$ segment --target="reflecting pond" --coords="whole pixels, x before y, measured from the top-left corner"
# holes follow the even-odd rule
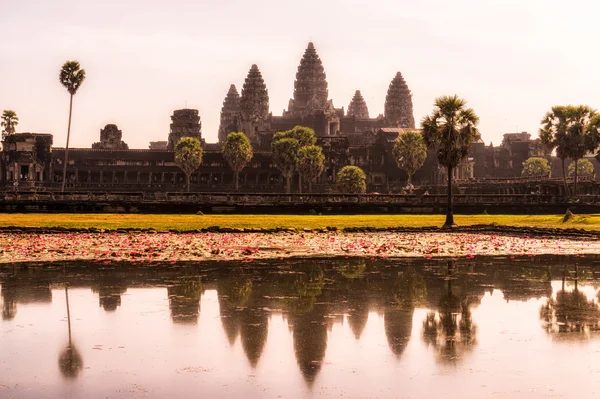
[[[594,397],[600,394],[600,258],[554,257],[523,257],[519,258],[477,258],[469,260],[296,259],[275,261],[192,263],[153,267],[118,263],[55,263],[42,266],[14,265],[0,267],[0,398],[194,398],[198,397],[263,398],[343,397],[348,398],[488,398]]]

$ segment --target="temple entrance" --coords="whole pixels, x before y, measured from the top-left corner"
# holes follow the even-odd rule
[[[23,180],[29,180],[29,165],[21,165],[20,170],[21,168],[20,175],[20,179]]]

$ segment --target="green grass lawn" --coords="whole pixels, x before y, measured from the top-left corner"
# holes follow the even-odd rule
[[[115,229],[120,228],[153,228],[157,230],[166,230],[170,229],[187,230],[198,229],[214,226],[237,228],[320,228],[330,226],[341,229],[347,227],[411,227],[442,226],[446,217],[442,215],[325,215],[321,216],[303,215],[175,215],[121,214],[0,214],[0,227],[10,226],[31,227],[51,227]],[[460,226],[495,223],[501,225],[547,228],[582,228],[590,230],[600,230],[600,215],[576,215],[570,222],[562,223],[563,215],[455,215],[455,222]]]

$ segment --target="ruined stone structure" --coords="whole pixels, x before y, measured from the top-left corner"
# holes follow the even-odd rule
[[[201,125],[200,118],[198,110],[192,109],[181,109],[179,110],[175,110],[171,118],[172,122],[170,126],[170,131],[168,139],[168,149],[173,150],[180,139],[184,137],[193,137],[202,142]]]
[[[369,120],[369,113],[367,105],[360,91],[361,90],[357,90],[354,95],[348,107],[347,116],[352,116],[359,120]]]
[[[240,97],[234,85],[230,86],[221,111],[221,121],[218,134],[219,143],[206,143],[202,138],[200,114],[196,109],[180,109],[173,112],[167,141],[152,141],[147,149],[129,149],[116,125],[107,125],[100,133],[100,141],[87,148],[70,148],[67,169],[67,188],[78,190],[153,191],[162,192],[183,190],[185,180],[182,171],[175,165],[173,149],[180,138],[188,136],[199,139],[204,147],[203,165],[191,177],[191,191],[233,191],[233,173],[222,155],[222,144],[230,131],[244,131],[253,144],[254,158],[240,174],[240,190],[250,192],[283,192],[284,180],[273,164],[270,152],[272,136],[277,132],[290,129],[297,125],[313,128],[326,158],[324,172],[312,186],[316,192],[335,192],[337,171],[349,164],[361,167],[367,174],[368,190],[381,193],[399,192],[406,181],[406,174],[398,168],[392,154],[393,145],[398,136],[415,127],[411,92],[399,71],[391,82],[385,101],[385,115],[370,118],[366,102],[359,90],[354,94],[346,113],[343,108],[335,108],[328,96],[328,86],[324,67],[314,45],[310,42],[298,66],[292,100],[280,117],[270,114],[267,86],[257,65],[252,65],[245,80]],[[52,148],[52,136],[47,134],[17,133],[6,137],[0,157],[0,185],[11,188],[14,182],[27,186],[32,184],[42,189],[51,189],[61,186],[64,148]],[[474,144],[471,153],[454,172],[453,178],[463,182],[481,179],[512,179],[520,177],[523,161],[532,156],[550,157],[539,140],[533,140],[528,133],[508,133],[500,146],[486,145],[481,141]],[[430,151],[423,167],[413,177],[414,184],[431,185],[444,184],[447,178],[445,171],[438,166],[434,152]],[[298,188],[298,176],[292,186]],[[561,171],[552,170],[555,176]]]
[[[108,149],[125,150],[129,148],[127,144],[122,140],[122,131],[118,129],[117,125],[113,124],[107,124],[104,129],[101,129],[100,134],[100,142],[92,143],[92,148],[99,149]]]
[[[415,122],[413,112],[412,95],[401,73],[399,71],[390,84],[387,94],[385,104],[385,119],[388,125],[395,127],[406,128],[415,128]]]
[[[253,143],[257,143],[259,132],[267,130],[267,119],[269,115],[269,99],[267,87],[259,70],[257,65],[253,64],[244,83],[240,100],[240,130],[244,132]]]
[[[220,122],[218,136],[219,142],[225,142],[228,134],[237,131],[239,125],[240,113],[240,97],[236,88],[233,84],[230,87],[222,106],[220,117]]]

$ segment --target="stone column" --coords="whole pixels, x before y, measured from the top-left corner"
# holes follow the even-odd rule
[[[112,179],[111,183],[113,183],[114,185],[116,178],[116,173],[113,169],[112,174]]]
[[[148,184],[152,184],[152,182],[153,172],[149,172],[149,177]]]
[[[138,170],[137,175],[137,182],[139,185],[140,181],[140,173]]]
[[[127,171],[125,171],[124,174],[124,179],[123,183],[125,183],[126,185],[127,181]]]
[[[164,182],[165,173],[163,172],[161,172],[161,183],[165,183]]]
[[[100,183],[101,183],[105,182],[103,180],[103,172],[104,171],[100,170],[100,175],[99,180],[100,178]]]

